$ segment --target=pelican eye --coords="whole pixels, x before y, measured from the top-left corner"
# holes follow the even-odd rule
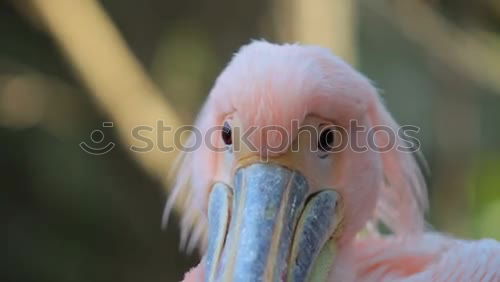
[[[328,152],[333,150],[334,142],[335,138],[334,137],[335,134],[333,128],[325,128],[321,133],[319,137],[318,145],[318,149],[323,152]]]
[[[224,122],[224,126],[223,126],[221,135],[223,140],[226,145],[231,145],[232,143],[232,131],[230,125],[226,122]]]

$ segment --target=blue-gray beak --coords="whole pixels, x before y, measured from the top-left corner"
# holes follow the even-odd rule
[[[209,216],[209,243],[206,258],[206,281],[235,281],[239,282],[274,281],[309,281],[317,258],[326,242],[330,239],[338,225],[337,204],[339,195],[333,190],[325,189],[311,196],[307,180],[300,173],[278,165],[263,163],[256,163],[236,170],[233,187],[220,183],[214,184],[210,197],[208,216]]]

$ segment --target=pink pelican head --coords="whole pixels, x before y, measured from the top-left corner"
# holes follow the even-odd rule
[[[398,134],[399,127],[384,107],[376,90],[369,80],[324,48],[291,44],[277,45],[257,40],[241,48],[218,78],[197,120],[196,127],[201,134],[192,134],[188,142],[194,150],[182,154],[176,167],[177,181],[166,209],[167,215],[174,204],[178,204],[182,211],[182,241],[191,249],[199,245],[205,254],[197,272],[207,281],[306,281],[314,270],[322,251],[332,242],[338,252],[349,247],[356,235],[362,230],[377,232],[376,226],[382,224],[396,234],[418,233],[424,229],[423,213],[426,207],[426,190],[422,175],[412,154],[407,151],[407,145]]]

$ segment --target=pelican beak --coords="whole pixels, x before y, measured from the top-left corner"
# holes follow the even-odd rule
[[[208,215],[209,219],[209,242],[206,257],[206,281],[236,281],[240,282],[271,281],[309,281],[321,254],[339,224],[338,205],[339,195],[334,190],[326,188],[312,195],[307,181],[301,173],[276,164],[266,163],[254,163],[238,169],[235,173],[233,187],[220,183],[214,184],[210,195]]]

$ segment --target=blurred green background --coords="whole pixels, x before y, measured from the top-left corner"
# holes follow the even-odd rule
[[[179,281],[186,270],[198,262],[197,254],[187,255],[179,251],[178,226],[174,219],[163,232],[160,225],[166,194],[163,182],[150,176],[130,154],[128,148],[113,129],[104,130],[106,140],[117,142],[117,147],[104,156],[88,155],[77,144],[89,140],[89,134],[110,118],[78,77],[58,46],[27,5],[28,1],[0,1],[0,181],[1,191],[0,202],[5,218],[7,249],[3,253],[0,281]],[[352,8],[353,63],[379,87],[389,109],[400,123],[420,126],[419,137],[431,172],[428,177],[431,207],[428,220],[435,229],[466,238],[490,237],[500,239],[500,82],[500,23],[500,5],[498,1],[434,0],[421,2],[440,19],[437,23],[417,14],[407,17],[390,1],[356,1]],[[301,1],[239,1],[105,0],[100,2],[118,28],[133,52],[183,120],[192,121],[216,77],[238,48],[252,39],[265,39],[279,42],[291,40],[287,23],[295,23],[294,13],[286,9]],[[438,31],[449,33],[451,39],[467,37],[467,41],[445,42]],[[455,29],[441,29],[433,25],[442,22]],[[307,5],[320,5],[321,1],[303,2]],[[311,33],[326,27],[318,24]]]

